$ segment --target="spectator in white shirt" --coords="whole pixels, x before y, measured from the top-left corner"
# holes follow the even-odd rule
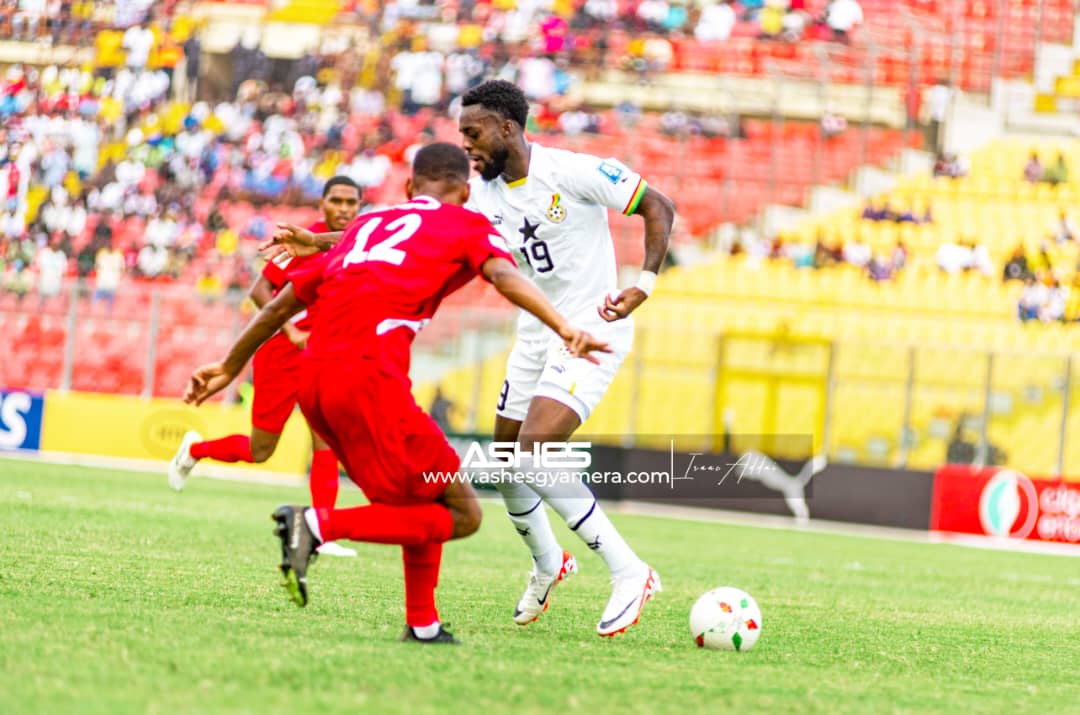
[[[1050,279],[1049,286],[1047,287],[1046,298],[1040,314],[1040,319],[1045,323],[1062,321],[1065,316],[1065,308],[1068,301],[1069,291],[1067,287],[1061,285],[1059,280],[1055,277]]]
[[[175,220],[175,213],[170,209],[164,217],[158,217],[153,219],[147,224],[145,232],[147,243],[156,247],[165,248],[172,246],[179,234],[179,228]]]
[[[519,84],[529,100],[545,100],[556,94],[555,72],[556,68],[555,64],[549,57],[535,57],[522,60],[519,66]]]
[[[832,0],[827,7],[825,13],[826,23],[833,32],[834,39],[843,42],[849,42],[851,31],[858,25],[862,24],[864,20],[862,9],[857,0]]]
[[[936,254],[936,261],[939,268],[947,274],[955,274],[970,269],[973,264],[973,253],[972,248],[962,243],[947,241],[940,246]]]
[[[168,263],[169,255],[167,250],[161,246],[148,243],[139,251],[137,262],[137,266],[140,273],[144,276],[152,279],[158,277],[165,269]]]
[[[1034,276],[1029,274],[1025,279],[1025,285],[1018,303],[1018,317],[1023,322],[1039,318],[1040,314],[1047,299],[1047,287]]]
[[[864,241],[860,238],[845,243],[842,251],[844,261],[849,264],[860,268],[868,265],[872,256],[872,250],[869,244]]]
[[[59,241],[55,239],[37,253],[36,259],[38,274],[38,293],[43,303],[45,299],[61,294],[63,278],[67,271],[68,259],[59,246]]]
[[[14,40],[20,40],[26,38],[32,39],[37,36],[39,24],[45,13],[45,0],[19,0],[18,10],[12,18],[11,25]]]
[[[390,159],[384,155],[376,154],[374,149],[370,147],[358,154],[350,165],[339,168],[338,173],[347,175],[363,188],[380,186],[384,182],[391,167]]]
[[[95,259],[96,282],[95,286],[94,301],[101,299],[105,300],[111,313],[117,289],[118,289],[124,269],[124,258],[122,253],[113,246],[108,246],[99,250]]]
[[[737,20],[735,12],[728,0],[722,0],[714,4],[706,6],[702,11],[697,25],[695,29],[695,37],[700,41],[706,42],[715,41],[723,42],[729,38]]]
[[[1066,212],[1067,211],[1061,210],[1058,218],[1053,227],[1053,234],[1055,239],[1058,244],[1076,240],[1076,232],[1074,227]]]
[[[154,36],[151,30],[141,25],[134,25],[125,31],[122,42],[122,47],[127,51],[125,64],[128,68],[137,73],[143,71],[146,67],[154,40]]]
[[[971,267],[987,277],[994,277],[996,272],[988,250],[985,245],[979,243],[974,246],[971,253]]]

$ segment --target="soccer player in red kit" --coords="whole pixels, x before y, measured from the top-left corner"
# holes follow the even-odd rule
[[[468,198],[469,163],[463,151],[453,144],[438,143],[417,152],[407,190],[410,202],[361,216],[323,258],[290,275],[291,282],[250,323],[223,361],[204,366],[193,373],[184,401],[199,404],[233,380],[259,345],[294,313],[317,299],[319,308],[303,361],[299,403],[311,427],[324,438],[371,504],[347,509],[282,506],[274,514],[282,551],[282,571],[291,597],[301,607],[308,602],[306,571],[315,547],[323,541],[342,539],[403,545],[407,626],[403,639],[424,642],[454,642],[441,625],[434,598],[444,541],[471,535],[479,526],[482,511],[468,481],[430,478],[433,473],[455,474],[461,461],[433,420],[414,401],[408,376],[411,344],[416,333],[432,318],[442,299],[480,274],[512,302],[533,314],[563,339],[570,354],[588,358],[609,348],[588,334],[571,328],[536,286],[517,269],[505,242],[485,217],[461,207]]]
[[[185,434],[169,469],[169,485],[179,491],[183,488],[192,469],[199,460],[207,458],[222,462],[262,463],[273,455],[283,430],[296,404],[300,377],[301,353],[308,339],[313,321],[315,305],[282,326],[281,331],[264,343],[254,356],[253,369],[254,397],[252,407],[252,429],[250,435],[237,434],[206,441],[194,430]],[[312,231],[342,231],[358,214],[361,193],[359,188],[349,177],[337,176],[325,183],[320,204],[323,219],[308,228]],[[312,430],[313,453],[309,480],[312,502],[316,506],[335,506],[339,483],[338,463],[330,447]],[[296,256],[279,262],[269,261],[249,293],[257,308],[262,308],[288,283],[290,275],[318,256]],[[319,552],[334,555],[355,556],[355,551],[328,542]]]

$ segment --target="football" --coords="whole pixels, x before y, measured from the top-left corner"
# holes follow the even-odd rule
[[[753,597],[739,589],[731,587],[721,587],[709,591],[702,595],[692,607],[689,620],[691,633],[698,647],[715,650],[747,651],[754,647],[761,633],[762,623],[761,611]]]

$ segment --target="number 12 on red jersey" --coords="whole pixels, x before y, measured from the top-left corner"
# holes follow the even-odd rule
[[[417,214],[405,214],[382,226],[383,217],[374,217],[359,228],[355,237],[355,245],[343,259],[343,267],[370,261],[378,261],[400,266],[406,257],[406,252],[396,247],[412,237],[422,225],[422,217]],[[381,226],[381,233],[390,234],[367,249],[373,235]]]

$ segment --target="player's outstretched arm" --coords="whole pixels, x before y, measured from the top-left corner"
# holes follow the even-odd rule
[[[645,258],[641,277],[636,285],[625,289],[616,296],[606,296],[603,305],[598,308],[601,317],[610,322],[627,317],[648,298],[667,252],[675,211],[674,204],[666,195],[648,186],[634,213],[643,217],[645,225]]]
[[[334,232],[315,234],[308,230],[289,223],[278,223],[273,236],[268,240],[258,245],[258,250],[262,252],[267,260],[273,260],[281,255],[300,256],[305,256],[328,250],[340,240],[344,232]]]
[[[259,310],[273,300],[275,287],[265,275],[260,275],[249,291],[249,297]],[[282,331],[294,346],[301,350],[305,348],[309,333],[296,327],[293,323],[287,321],[282,327]]]
[[[591,352],[612,352],[608,345],[599,341],[587,332],[572,328],[569,324],[534,283],[520,272],[513,263],[503,258],[492,257],[486,260],[481,267],[481,272],[492,283],[496,290],[512,303],[536,316],[562,338],[573,356],[580,357],[595,363],[599,363]]]
[[[291,284],[287,284],[252,320],[234,343],[224,360],[199,367],[193,372],[183,398],[186,403],[199,405],[231,383],[251,358],[260,345],[276,333],[291,317],[305,307],[296,297]]]

